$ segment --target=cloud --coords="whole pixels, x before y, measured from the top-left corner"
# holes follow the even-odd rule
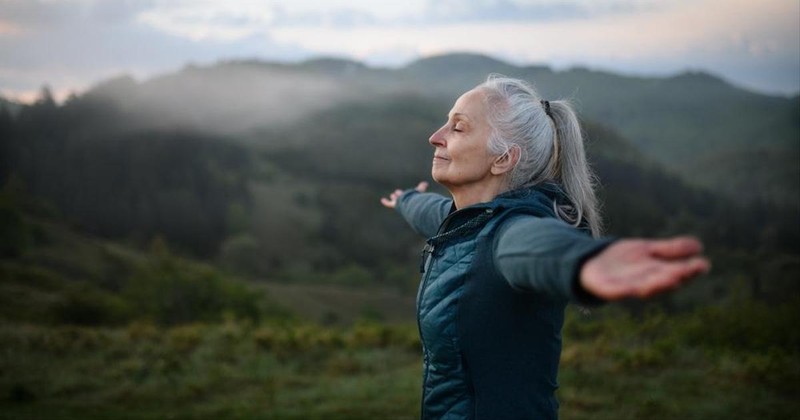
[[[593,18],[611,15],[636,13],[662,7],[668,4],[649,0],[634,2],[618,0],[584,1],[573,0],[569,1],[542,0],[534,1],[490,0],[475,1],[465,8],[465,2],[458,0],[429,0],[425,11],[419,18],[420,22],[429,24],[438,23],[495,22],[552,22]]]
[[[5,94],[35,90],[47,82],[57,91],[69,88],[82,89],[102,79],[128,72],[140,78],[178,68],[188,62],[200,64],[231,58],[257,58],[271,60],[297,60],[316,55],[333,55],[358,59],[374,65],[400,65],[415,58],[457,50],[485,53],[520,64],[543,63],[560,67],[578,65],[639,74],[669,74],[689,68],[709,70],[742,85],[773,92],[797,92],[800,88],[800,3],[783,0],[764,0],[756,3],[745,0],[557,0],[409,0],[377,3],[371,0],[231,0],[224,2],[213,0],[0,0],[0,88]]]
[[[0,3],[0,20],[7,23],[26,30],[31,30],[48,26],[59,25],[66,21],[78,19],[80,15],[80,11],[75,7],[66,2],[55,3],[39,0],[7,0]]]
[[[693,2],[675,1],[654,6],[644,3],[627,8],[620,2],[600,2],[599,9],[592,11],[552,12],[551,19],[532,22],[524,19],[499,18],[469,21],[466,16],[472,12],[458,12],[453,2],[442,3],[441,15],[452,9],[460,22],[421,25],[417,22],[404,25],[362,26],[343,30],[321,26],[273,28],[272,35],[277,42],[292,42],[311,50],[340,55],[348,54],[362,60],[373,60],[389,56],[390,51],[416,51],[423,56],[459,51],[484,53],[520,64],[549,64],[557,67],[584,66],[639,75],[667,75],[691,69],[711,72],[742,86],[772,93],[796,93],[800,88],[800,32],[798,3],[774,0],[753,3],[742,0],[698,0]],[[502,9],[501,1],[486,2],[485,8]],[[392,62],[370,61],[372,65],[396,64]],[[525,7],[541,7],[532,3]]]
[[[354,29],[355,28],[375,26],[423,26],[480,22],[552,22],[594,18],[602,16],[637,13],[668,7],[674,2],[658,2],[654,0],[642,0],[634,2],[626,0],[599,0],[591,1],[569,0],[433,0],[415,1],[402,2],[405,7],[387,10],[384,3],[377,7],[372,3],[352,1],[347,4],[340,2],[326,2],[327,6],[316,5],[312,8],[304,7],[286,7],[282,5],[274,6],[275,18],[272,22],[273,27],[316,26]]]
[[[164,2],[139,14],[137,21],[163,32],[196,40],[202,40],[233,41],[259,34],[265,35],[274,18],[273,6],[263,2],[211,2],[206,0],[193,2],[183,1]]]
[[[44,30],[84,23],[101,24],[116,24],[130,20],[141,12],[154,6],[156,0],[62,0],[58,1],[36,0],[5,0],[0,3],[0,21],[11,22],[27,31]]]
[[[41,1],[13,0],[0,3],[0,87],[5,95],[18,96],[37,91],[44,84],[49,84],[61,98],[72,89],[81,90],[98,81],[124,73],[140,77],[149,77],[157,73],[179,68],[189,62],[205,63],[234,58],[265,58],[294,60],[306,57],[313,53],[290,42],[279,46],[269,38],[267,31],[243,31],[235,37],[211,37],[199,40],[178,31],[167,31],[143,18],[160,5],[150,0],[113,0],[93,1],[83,0]],[[208,26],[237,28],[243,22],[232,20],[234,16],[209,12]]]
[[[345,8],[320,11],[319,10],[309,11],[290,12],[281,7],[276,7],[274,10],[276,14],[272,25],[276,27],[307,26],[323,26],[341,28],[348,28],[362,26],[371,26],[384,24],[388,21],[379,18],[375,15],[367,11],[350,8]]]
[[[142,12],[150,9],[156,4],[155,0],[104,0],[93,3],[92,15],[93,19],[106,24],[114,24],[132,21]]]

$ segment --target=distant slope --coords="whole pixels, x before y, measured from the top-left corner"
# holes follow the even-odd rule
[[[557,72],[545,67],[518,67],[482,56],[457,54],[421,60],[398,72],[428,86],[428,93],[452,97],[481,82],[487,73],[496,72],[534,82],[540,93],[547,98],[571,97],[584,117],[615,128],[646,154],[692,183],[723,191],[739,198],[764,198],[761,189],[765,188],[774,192],[769,198],[785,203],[790,196],[794,207],[800,209],[800,112],[800,99],[767,96],[743,90],[707,73],[692,72],[666,78],[627,77],[609,73],[579,68]],[[719,161],[728,156],[762,155],[766,153],[787,157],[778,161],[760,162],[729,161],[722,165],[707,165],[711,161]],[[753,179],[742,180],[741,173],[753,173]]]
[[[431,147],[427,139],[444,122],[452,100],[447,98],[448,85],[414,82],[413,73],[433,78],[447,67],[448,56],[420,63],[414,71],[372,69],[348,61],[320,60],[293,65],[250,62],[228,63],[201,69],[194,68],[141,83],[122,76],[60,106],[45,101],[22,109],[17,119],[0,118],[2,148],[9,151],[9,179],[56,206],[70,222],[88,232],[142,246],[159,240],[178,252],[201,257],[240,276],[294,284],[299,288],[287,291],[287,299],[299,299],[301,285],[320,284],[394,290],[413,294],[421,239],[413,234],[396,214],[382,207],[377,199],[396,188],[409,187],[430,176]],[[758,202],[755,207],[690,184],[668,171],[659,156],[650,155],[605,119],[593,120],[583,114],[590,159],[600,178],[600,191],[609,234],[659,236],[690,232],[701,237],[710,248],[777,255],[798,250],[800,235],[797,213]],[[118,317],[130,316],[131,301],[148,307],[165,300],[151,298],[161,280],[191,286],[194,277],[206,278],[213,287],[196,293],[221,306],[214,288],[244,302],[233,306],[246,312],[253,308],[249,295],[228,288],[227,275],[213,268],[203,269],[168,256],[163,265],[156,252],[143,269],[133,269],[145,289],[123,298],[103,288],[100,309]],[[75,273],[90,280],[128,281],[130,276],[106,276],[105,263],[81,265],[82,257],[72,252],[84,247],[64,245],[52,250],[47,263],[24,266],[11,287],[25,286],[29,268],[36,271],[55,259],[55,267],[44,277],[60,279]],[[273,92],[284,110],[272,115],[257,106],[243,110],[228,91],[216,96],[215,89],[236,85],[240,94],[258,80],[266,86],[288,84]],[[658,81],[597,74],[623,87],[622,92],[642,91]],[[316,80],[337,90],[333,97],[314,96],[313,84],[296,89],[297,99],[287,94],[297,81]],[[475,76],[503,63],[471,56],[460,56],[456,62],[464,69],[475,58]],[[148,310],[168,323],[195,316],[170,311],[174,304]],[[359,301],[340,315],[342,319],[373,312]],[[769,163],[748,171],[782,176],[784,168]],[[715,151],[725,163],[742,150],[732,146]],[[721,181],[751,182],[763,179],[741,172],[743,181],[725,173]],[[228,115],[239,113],[253,120],[219,124]],[[559,75],[545,68],[518,68],[555,78]],[[708,174],[726,167],[710,160]],[[318,105],[301,109],[299,104],[323,98]],[[158,102],[158,91],[172,96],[166,103]],[[330,319],[325,310],[310,315]],[[80,292],[71,295],[81,309]],[[782,155],[779,147],[768,158]],[[249,92],[257,100],[264,92]],[[787,158],[785,168],[795,167]]]
[[[456,97],[482,81],[491,73],[499,73],[532,81],[545,98],[572,98],[584,118],[615,129],[646,155],[691,183],[724,192],[739,199],[763,198],[800,208],[800,99],[762,95],[738,88],[710,74],[689,72],[666,78],[632,77],[580,68],[557,72],[545,66],[515,66],[490,57],[474,54],[450,54],[422,59],[396,70],[371,68],[355,61],[325,58],[294,64],[247,61],[226,62],[207,67],[190,66],[178,72],[137,83],[128,78],[109,81],[88,92],[82,99],[94,98],[109,101],[122,110],[128,119],[120,125],[133,128],[170,129],[178,127],[218,134],[240,134],[298,122],[303,126],[313,126],[310,116],[352,102],[375,103],[388,96],[403,94],[426,97],[440,105],[442,117]],[[767,163],[759,160],[751,161],[755,156],[780,156],[784,158]]]
[[[137,288],[129,283],[142,279],[141,274],[151,262],[153,255],[120,244],[79,233],[58,222],[32,219],[26,219],[28,224],[36,233],[37,243],[18,257],[10,259],[0,255],[0,324],[7,323],[111,325],[136,321],[153,321],[153,315],[142,306],[131,307],[131,291]],[[311,322],[342,325],[365,319],[395,323],[412,322],[414,315],[414,301],[413,296],[374,286],[358,289],[332,285],[249,282],[247,288],[256,292],[259,299],[255,304],[261,309],[261,317],[289,317]],[[191,298],[198,290],[191,284],[206,282],[211,267],[197,261],[183,260],[183,270],[189,280],[178,292],[184,296],[175,304],[192,305]],[[162,299],[169,299],[170,278],[159,278],[166,284],[159,287]],[[236,296],[225,295],[223,304],[236,304]],[[223,278],[221,282],[239,285],[243,282],[235,278]],[[186,322],[203,321],[205,314],[199,312],[196,318],[186,318]]]
[[[18,103],[4,98],[0,95],[0,110],[4,109],[12,115],[16,115],[22,106],[22,105]]]

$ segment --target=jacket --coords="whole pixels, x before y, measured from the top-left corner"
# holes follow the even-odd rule
[[[555,396],[565,304],[570,301],[590,303],[597,301],[579,287],[577,280],[581,264],[609,244],[610,240],[594,240],[585,229],[577,229],[556,218],[553,203],[564,204],[566,199],[556,185],[541,186],[505,193],[490,201],[454,211],[452,200],[437,194],[409,190],[399,198],[396,208],[415,231],[427,238],[421,262],[422,277],[417,297],[417,317],[423,349],[423,382],[421,418],[428,419],[552,419],[558,416],[558,403]]]

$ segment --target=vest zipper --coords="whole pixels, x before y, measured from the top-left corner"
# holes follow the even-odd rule
[[[422,394],[420,410],[420,419],[424,419],[424,409],[425,389],[429,372],[430,360],[421,327],[421,306],[424,294],[426,290],[431,270],[426,268],[429,259],[432,259],[435,246],[426,241],[425,247],[422,252],[422,260],[420,266],[420,271],[424,274],[417,298],[417,318],[418,330],[423,351],[424,363],[424,368],[422,386]],[[437,235],[445,231],[453,217],[458,211],[456,211],[447,216],[438,229]]]
[[[422,251],[420,267],[420,272],[424,274],[417,298],[417,319],[419,335],[423,350],[424,363],[424,367],[420,413],[420,419],[424,419],[424,407],[425,389],[429,372],[430,360],[421,327],[421,306],[423,298],[431,272],[428,260],[432,260],[436,247],[429,242],[431,238],[430,237]],[[463,211],[463,209],[449,214],[442,222],[435,236],[438,236],[445,232],[449,224],[458,213]],[[493,209],[487,208],[482,210],[489,215],[493,214]]]
[[[426,243],[421,253],[420,269],[420,273],[425,273],[425,265],[427,261],[428,257],[428,256],[432,254],[435,248],[434,246],[427,242]]]
[[[421,263],[421,271],[425,273],[419,291],[417,301],[417,317],[418,329],[423,351],[424,368],[422,386],[422,393],[420,411],[420,419],[424,419],[424,401],[426,394],[426,386],[428,377],[430,360],[428,356],[428,350],[422,333],[421,322],[421,304],[427,285],[431,270],[425,270],[425,266],[428,259],[425,255],[427,249],[432,259],[434,247],[427,243],[423,251],[423,260]]]

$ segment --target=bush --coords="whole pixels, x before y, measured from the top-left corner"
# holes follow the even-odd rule
[[[337,270],[330,277],[331,283],[352,286],[364,286],[373,282],[373,276],[370,271],[360,265],[353,263],[354,264],[349,264]]]
[[[66,292],[61,301],[55,304],[52,309],[54,321],[58,323],[81,325],[101,325],[118,324],[128,321],[131,315],[130,305],[120,297],[86,287],[71,288]]]
[[[17,207],[11,194],[0,191],[0,257],[17,257],[21,255],[32,246],[33,242],[32,231],[30,227],[25,221],[19,208]]]
[[[144,318],[148,317],[161,325],[171,325],[195,322],[212,322],[221,320],[224,313],[228,312],[237,317],[259,320],[261,313],[258,303],[261,297],[260,293],[249,289],[243,284],[230,279],[226,280],[216,271],[210,268],[199,268],[170,255],[154,256],[151,261],[131,277],[123,294]]]

